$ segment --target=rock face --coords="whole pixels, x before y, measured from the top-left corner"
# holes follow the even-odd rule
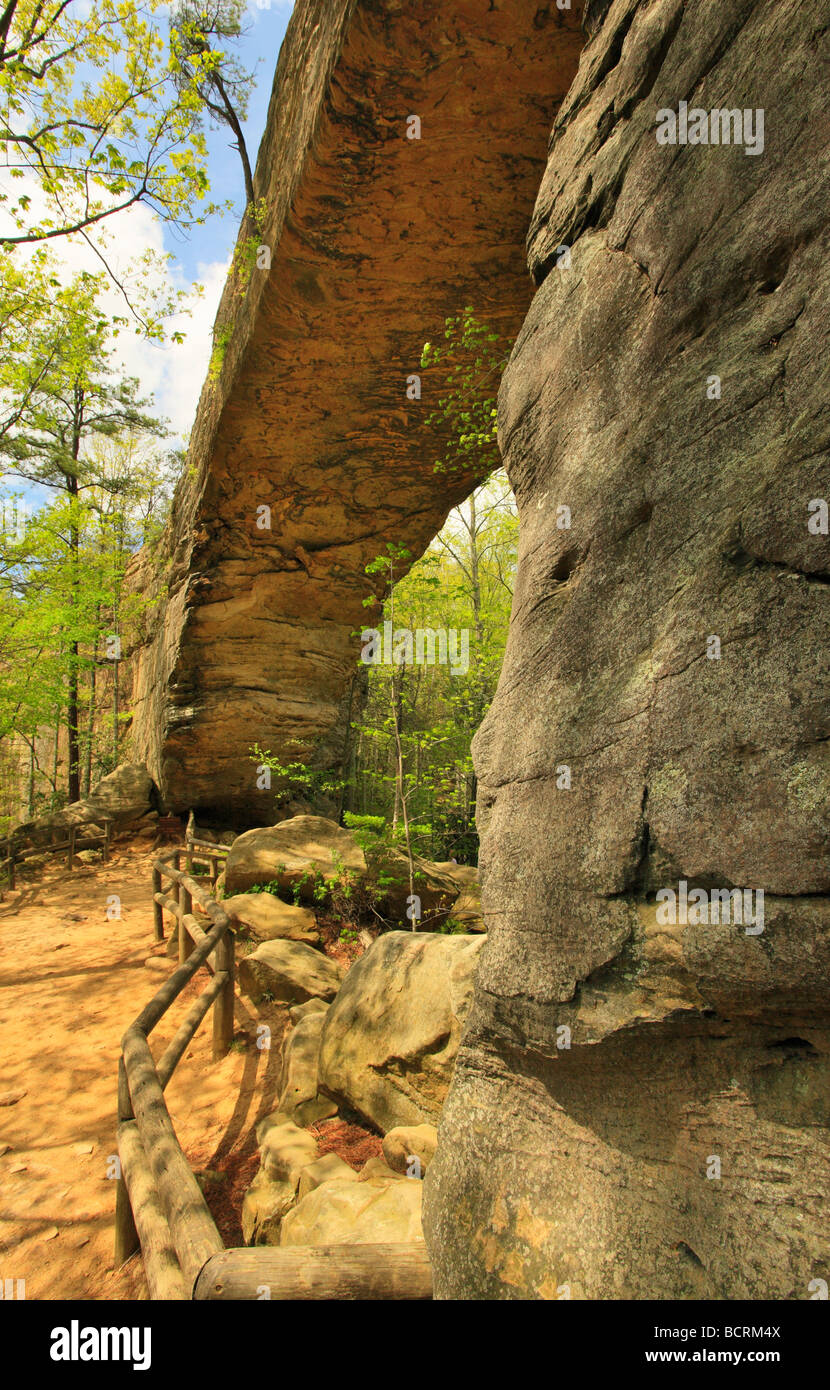
[[[439,1297],[554,1298],[565,1284],[572,1298],[808,1299],[810,1280],[830,1277],[820,1204],[829,1176],[820,1127],[826,1120],[830,943],[827,662],[830,550],[816,523],[817,499],[828,499],[826,378],[830,269],[821,129],[827,129],[821,48],[830,15],[827,4],[762,0],[615,0],[584,53],[578,77],[557,119],[528,243],[537,291],[498,398],[500,441],[521,514],[521,543],[511,631],[497,698],[475,742],[484,912],[491,926],[471,1017],[425,1184],[425,1225]],[[764,147],[657,143],[657,111],[746,107],[764,112]],[[673,921],[660,889],[679,892],[764,889],[764,929],[743,921]]]
[[[421,1225],[422,1182],[412,1179],[400,1179],[392,1174],[390,1178],[370,1178],[363,1182],[341,1179],[323,1182],[311,1191],[287,1214],[281,1225],[280,1244],[308,1246],[361,1243],[407,1243],[423,1240]]]
[[[366,873],[366,863],[363,853],[351,834],[326,817],[299,815],[270,827],[251,830],[235,838],[227,859],[225,884],[229,893],[240,894],[255,886],[277,881],[285,891],[298,886],[301,896],[312,901],[315,873],[330,879],[342,869],[357,874]]]
[[[384,1132],[397,1126],[434,1123],[440,1113],[454,1064],[463,1024],[470,1007],[474,973],[484,938],[397,932],[379,936],[369,950],[352,965],[323,1025],[319,1059],[319,1085],[322,1092],[353,1109]]]
[[[255,894],[238,894],[222,900],[222,906],[236,922],[247,929],[253,937],[261,941],[277,939],[288,939],[312,945],[319,943],[319,936],[314,915],[310,909],[286,903],[270,893]]]
[[[26,845],[46,845],[66,838],[66,830],[69,825],[86,828],[92,832],[101,830],[101,820],[109,818],[120,827],[128,826],[151,814],[155,808],[157,792],[146,767],[139,764],[121,764],[98,783],[87,798],[70,804],[58,811],[19,826],[12,837],[16,848]]]
[[[302,1016],[291,1031],[284,1046],[279,1110],[289,1116],[298,1125],[305,1126],[338,1113],[336,1104],[326,1097],[318,1095],[318,1071],[321,1034],[326,1014],[325,1007]]]
[[[251,954],[241,959],[238,974],[240,990],[256,1002],[268,995],[278,1002],[297,1004],[313,998],[330,1001],[338,991],[343,973],[342,967],[320,952],[305,944],[286,940],[272,940],[262,944]]]
[[[241,1219],[243,1235],[246,1244],[278,1244],[282,1220],[295,1202],[302,1174],[306,1168],[316,1162],[317,1143],[309,1133],[291,1122],[282,1114],[276,1113],[260,1123],[257,1133],[260,1147],[261,1165],[243,1200]]]
[[[254,742],[288,760],[337,762],[348,730],[349,692],[361,651],[353,632],[366,624],[363,600],[374,586],[364,566],[404,533],[414,556],[428,544],[452,507],[469,493],[473,476],[434,473],[441,435],[425,424],[435,392],[426,373],[421,399],[407,399],[408,377],[418,373],[423,343],[443,331],[445,317],[471,303],[511,341],[531,296],[521,249],[543,167],[551,121],[574,75],[582,43],[577,0],[569,11],[548,3],[421,0],[415,8],[393,0],[297,0],[281,52],[254,181],[266,212],[260,241],[270,249],[270,269],[230,278],[216,319],[218,374],[205,384],[192,436],[189,471],[177,491],[165,552],[166,598],[134,659],[134,742],[173,811],[204,807],[256,823],[270,816],[274,791],[258,790]],[[136,585],[153,585],[152,567],[142,558],[133,569]]]

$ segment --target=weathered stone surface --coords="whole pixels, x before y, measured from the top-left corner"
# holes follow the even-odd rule
[[[320,1012],[324,1012],[331,1006],[322,1000],[317,998],[312,998],[301,1004],[294,1005],[289,1008],[289,1016],[293,1024],[297,1024],[302,1019],[313,1013]]]
[[[367,1160],[357,1176],[359,1181],[373,1183],[405,1180],[403,1175],[389,1166],[384,1157],[374,1156]]]
[[[292,1182],[296,1188],[301,1170],[317,1157],[317,1142],[309,1132],[293,1123],[284,1120],[282,1112],[276,1112],[258,1128],[257,1136],[259,1141],[262,1172],[271,1180]]]
[[[283,1219],[295,1203],[297,1195],[297,1184],[284,1180],[272,1180],[260,1169],[245,1194],[242,1205],[241,1222],[244,1242],[248,1245],[267,1244],[279,1244],[280,1230]]]
[[[385,1160],[392,1170],[401,1173],[406,1173],[412,1166],[412,1158],[417,1159],[420,1166],[420,1176],[426,1170],[433,1158],[437,1147],[437,1129],[432,1125],[398,1127],[388,1132],[383,1139],[382,1147]]]
[[[256,1130],[260,1156],[260,1166],[243,1199],[241,1218],[243,1237],[246,1244],[278,1244],[281,1224],[286,1214],[295,1203],[302,1173],[316,1161],[317,1144],[312,1135],[292,1122],[286,1114],[276,1111],[261,1121]]]
[[[826,631],[830,606],[828,538],[808,530],[810,499],[827,496],[828,233],[820,132],[826,124],[821,39],[829,6],[764,0],[616,0],[585,52],[578,77],[558,118],[528,243],[538,290],[505,376],[499,399],[500,442],[520,508],[521,540],[511,629],[497,698],[475,742],[484,911],[491,928],[470,1020],[425,1186],[425,1220],[439,1297],[551,1298],[566,1283],[573,1298],[807,1299],[810,1279],[829,1277],[820,1198],[830,1179],[820,1128],[827,1121],[830,892]],[[701,108],[764,108],[765,151],[752,157],[740,146],[658,145],[655,114],[683,100]],[[761,887],[768,895],[763,933],[747,936],[744,925],[661,923],[654,894],[683,880],[698,888]],[[570,268],[555,264],[561,244],[571,247]],[[706,1175],[718,1155],[722,1178]]]
[[[323,1245],[353,1243],[408,1243],[423,1239],[421,1224],[421,1203],[422,1183],[415,1181],[400,1181],[393,1174],[390,1180],[380,1179],[363,1183],[340,1179],[322,1183],[301,1200],[281,1223],[280,1245]]]
[[[277,939],[288,939],[312,945],[318,944],[320,939],[313,912],[308,908],[284,902],[270,893],[254,894],[243,893],[224,899],[221,905],[236,921],[248,929],[252,936],[261,941]]]
[[[298,1189],[298,1199],[302,1200],[307,1194],[325,1182],[336,1181],[354,1182],[358,1181],[358,1174],[341,1158],[335,1152],[329,1152],[305,1167],[301,1171]]]
[[[251,887],[277,881],[282,889],[291,890],[296,884],[304,900],[312,901],[315,873],[329,879],[338,874],[341,868],[353,874],[365,874],[366,864],[363,852],[350,833],[324,816],[299,815],[273,826],[253,829],[237,837],[230,850],[225,869],[227,892],[243,895]]]
[[[299,1003],[313,997],[331,1000],[338,991],[343,974],[342,967],[321,953],[302,943],[282,940],[264,942],[254,952],[240,960],[238,974],[240,989],[256,1003],[267,994],[277,1001],[287,1003]]]
[[[478,883],[473,883],[463,888],[454,902],[451,911],[451,915],[454,920],[462,924],[467,933],[477,933],[486,931],[486,925],[482,914],[481,891]]]
[[[440,434],[424,423],[431,411],[428,373],[421,401],[407,401],[406,388],[427,339],[442,332],[445,317],[470,303],[510,339],[520,325],[531,295],[521,249],[544,161],[551,120],[572,79],[582,43],[578,10],[511,0],[488,6],[479,0],[422,0],[415,8],[392,0],[297,0],[282,50],[254,183],[267,211],[261,241],[271,249],[271,271],[254,270],[248,283],[228,282],[216,328],[227,336],[219,379],[205,384],[192,436],[189,470],[177,491],[166,549],[167,597],[135,658],[134,741],[175,811],[208,806],[256,822],[271,817],[274,792],[258,791],[250,750],[255,739],[289,762],[308,753],[331,763],[341,755],[349,714],[344,698],[360,653],[352,632],[366,625],[363,601],[374,585],[364,566],[404,532],[413,556],[426,547],[453,505],[467,496],[473,477],[434,473]],[[135,564],[135,581],[152,585],[152,566],[143,558]],[[406,138],[410,113],[421,119],[421,140]],[[256,526],[262,505],[271,507],[271,530]]]
[[[122,764],[100,781],[88,797],[18,827],[11,838],[16,848],[31,844],[38,846],[66,840],[67,828],[72,824],[83,834],[98,835],[103,833],[102,819],[110,819],[123,826],[140,820],[151,813],[156,791],[146,767],[138,764]]]
[[[435,1120],[440,1113],[453,1068],[462,1028],[471,1002],[474,972],[484,938],[436,935],[429,933],[391,932],[377,938],[369,950],[352,965],[324,1022],[319,1059],[319,1089],[358,1112],[385,1133],[397,1125],[417,1125]]]
[[[301,1018],[289,1035],[284,1046],[279,1109],[292,1117],[296,1124],[304,1126],[337,1113],[337,1105],[329,1098],[318,1095],[318,1066],[321,1034],[327,1011],[317,1010]]]

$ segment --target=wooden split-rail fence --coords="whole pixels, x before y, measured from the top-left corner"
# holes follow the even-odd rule
[[[225,1056],[232,1042],[234,1006],[234,936],[229,916],[214,894],[228,848],[194,838],[153,862],[154,935],[164,941],[164,912],[170,913],[177,922],[179,965],[123,1035],[118,1074],[118,1147],[120,1162],[115,1221],[115,1261],[116,1269],[140,1248],[151,1298],[159,1300],[423,1300],[432,1298],[432,1275],[424,1244],[226,1248],[176,1135],[164,1098],[165,1087],[209,1010],[213,1008],[213,1057]],[[150,1050],[148,1036],[204,963],[214,976],[190,1008],[179,1029],[156,1062]]]
[[[14,851],[11,835],[6,839],[4,856],[0,860],[0,901],[5,889],[14,890],[16,886],[16,865],[24,863],[29,859],[47,854],[66,853],[66,866],[72,872],[76,853],[89,848],[101,848],[103,862],[108,862],[113,831],[114,821],[107,817],[98,817],[96,825],[100,822],[102,830],[93,833],[84,823],[70,824],[67,828],[67,840]]]

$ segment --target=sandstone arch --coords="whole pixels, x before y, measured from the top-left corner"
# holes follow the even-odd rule
[[[256,791],[250,743],[279,748],[290,738],[321,753],[341,735],[337,713],[360,650],[349,634],[365,621],[366,563],[394,539],[418,555],[471,487],[471,476],[448,479],[433,472],[436,442],[422,426],[430,401],[406,402],[406,376],[417,369],[422,344],[467,302],[511,338],[520,326],[533,289],[524,264],[524,240],[555,112],[571,81],[583,41],[578,3],[571,9],[517,0],[405,3],[401,0],[298,0],[282,49],[256,173],[257,192],[269,209],[261,240],[271,250],[271,271],[255,270],[243,295],[228,282],[217,319],[224,356],[220,374],[203,390],[189,454],[191,476],[178,491],[168,564],[169,595],[160,627],[136,654],[134,747],[150,768],[170,809],[202,808],[253,821],[270,819],[273,796]],[[257,530],[257,505],[272,507],[272,531]],[[407,139],[407,117],[420,116],[421,139]]]

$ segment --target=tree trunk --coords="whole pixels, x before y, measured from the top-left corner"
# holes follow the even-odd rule
[[[70,524],[70,550],[73,575],[72,582],[74,617],[74,631],[70,634],[69,653],[67,715],[68,752],[68,796],[70,804],[80,799],[79,660],[78,628],[80,621],[80,531],[78,511],[79,492],[77,471],[68,470],[65,474],[67,491],[72,501]],[[71,455],[73,466],[77,465],[82,434],[83,406],[83,387],[76,383],[74,395],[74,412]]]
[[[84,796],[89,796],[91,785],[92,756],[96,710],[96,687],[98,643],[97,622],[93,651],[93,660],[90,675],[90,685],[84,771]]]
[[[29,747],[28,797],[28,817],[30,820],[34,818],[35,810],[35,746],[36,730],[32,735]]]

